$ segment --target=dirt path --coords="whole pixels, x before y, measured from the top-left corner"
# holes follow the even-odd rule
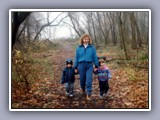
[[[139,92],[138,95],[133,92],[134,88],[134,86],[138,85],[138,89],[139,88],[143,87],[145,88],[141,91],[146,93],[147,89],[147,84],[144,83],[144,81],[140,81],[136,83],[134,83],[134,85],[132,81],[128,81],[125,77],[125,73],[119,73],[119,69],[115,69],[109,64],[113,77],[113,78],[110,82],[109,80],[110,88],[109,93],[107,98],[104,98],[103,100],[99,98],[99,90],[98,81],[95,77],[93,81],[93,86],[92,99],[91,101],[87,101],[84,95],[81,94],[81,90],[79,82],[79,75],[76,76],[75,86],[74,93],[75,97],[73,98],[67,98],[65,95],[65,88],[64,86],[59,84],[61,78],[61,74],[63,69],[65,66],[65,62],[66,58],[70,58],[74,59],[75,50],[73,48],[70,44],[71,43],[65,43],[67,44],[63,44],[63,49],[62,49],[58,51],[57,52],[56,56],[52,56],[55,65],[53,65],[54,70],[53,75],[54,73],[54,79],[52,80],[56,81],[51,85],[50,94],[56,94],[57,98],[53,99],[48,103],[45,104],[45,107],[50,108],[93,108],[97,109],[102,108],[100,109],[111,108],[128,108],[143,107],[147,107],[147,101],[145,97],[146,101],[142,100],[140,101],[144,104],[139,105],[139,100],[135,99],[135,96],[139,96],[140,94]],[[145,84],[142,87],[141,84]],[[129,96],[131,97],[127,97],[127,95]],[[137,88],[137,87],[135,87],[136,90]],[[57,58],[57,60],[54,59]]]
[[[109,106],[107,102],[107,98],[103,100],[100,100],[98,96],[98,82],[95,78],[93,81],[93,90],[92,99],[91,101],[87,101],[85,95],[81,94],[81,90],[79,82],[79,75],[76,75],[76,78],[74,88],[74,97],[72,98],[66,97],[65,92],[65,86],[60,84],[61,77],[63,68],[65,67],[65,62],[66,58],[70,58],[74,59],[75,50],[68,44],[64,44],[66,45],[63,45],[63,49],[58,50],[55,56],[50,57],[49,59],[54,62],[53,66],[54,70],[53,72],[54,76],[53,81],[48,80],[48,82],[51,82],[50,90],[49,91],[47,95],[45,95],[49,98],[45,98],[48,100],[51,96],[53,97],[52,100],[44,104],[43,108],[80,108],[78,109],[85,108],[109,108]],[[56,61],[55,59],[56,57]]]

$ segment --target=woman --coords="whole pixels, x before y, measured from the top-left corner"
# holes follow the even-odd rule
[[[75,73],[79,72],[80,76],[80,85],[82,89],[82,90],[84,94],[86,89],[87,94],[86,98],[88,99],[86,100],[91,100],[92,84],[92,80],[93,80],[92,76],[93,72],[93,63],[95,64],[95,68],[94,71],[96,71],[98,67],[99,63],[98,65],[98,58],[97,56],[95,47],[92,45],[92,41],[89,35],[87,34],[85,34],[81,36],[80,40],[80,44],[77,48],[76,50],[75,61]]]

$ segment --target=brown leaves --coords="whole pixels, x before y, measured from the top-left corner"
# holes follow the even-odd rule
[[[70,58],[74,59],[75,52],[71,46],[67,45],[67,47],[63,44],[63,49],[51,50],[43,52],[30,54],[34,60],[33,65],[35,70],[34,73],[38,76],[34,80],[31,85],[31,89],[29,93],[25,93],[22,89],[14,89],[12,92],[12,108],[51,108],[56,109],[60,108],[61,109],[65,108],[76,109],[89,109],[95,108],[95,109],[126,108],[148,108],[148,70],[134,68],[129,66],[121,66],[115,63],[110,62],[107,64],[110,69],[112,74],[112,78],[109,82],[110,88],[108,94],[108,96],[103,99],[99,99],[99,88],[98,81],[95,76],[92,87],[93,85],[92,97],[91,95],[92,101],[86,101],[86,96],[81,94],[81,90],[80,86],[79,75],[76,76],[76,80],[74,86],[74,97],[72,98],[65,96],[65,86],[60,84],[61,77],[63,68],[65,67],[65,62],[66,58]],[[109,53],[100,53],[104,55],[111,56],[107,59],[112,59],[114,53],[112,51]]]
[[[110,106],[112,107],[116,106],[120,106],[120,108],[148,108],[148,72],[144,72],[144,70],[139,70],[132,68],[121,68],[117,69],[111,71],[113,72],[110,73],[115,74],[110,82],[110,92],[109,96],[113,96],[111,97],[115,100],[112,100],[110,102]],[[117,100],[115,99],[119,100],[120,100],[121,98],[122,102],[115,101]]]

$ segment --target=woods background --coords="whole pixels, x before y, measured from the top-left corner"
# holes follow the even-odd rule
[[[149,77],[148,79],[149,39],[149,11],[108,11],[104,12],[58,12],[55,16],[54,12],[11,12],[12,38],[12,91],[11,89],[12,108],[107,108],[148,108],[148,83]],[[95,76],[93,86],[94,90],[93,95],[94,100],[89,103],[82,97],[79,94],[79,77],[77,76],[77,81],[75,84],[75,93],[77,97],[68,100],[64,95],[64,87],[59,84],[61,77],[62,70],[65,66],[65,59],[69,57],[74,58],[76,46],[79,44],[79,37],[86,32],[91,36],[93,43],[97,50],[98,56],[106,56],[106,63],[111,70],[113,77],[110,83],[110,91],[108,98],[104,100],[99,100],[98,95],[98,83]],[[56,30],[65,25],[71,33],[65,37],[56,37]],[[59,33],[64,34],[64,31],[58,31]]]

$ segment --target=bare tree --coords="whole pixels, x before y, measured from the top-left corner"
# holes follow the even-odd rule
[[[99,47],[97,40],[96,32],[95,25],[93,18],[92,11],[91,13],[91,20],[93,28],[93,32],[94,38],[96,44],[96,48],[100,48]]]
[[[108,17],[110,25],[111,31],[111,33],[113,45],[117,45],[117,40],[116,31],[115,33],[116,29],[115,31],[116,27],[116,20],[113,14],[115,13],[107,12],[106,13],[106,14]]]
[[[88,32],[90,35],[91,37],[92,35],[93,40],[93,44],[95,44],[95,47],[98,48],[99,48],[99,46],[97,40],[96,32],[95,23],[94,19],[93,14],[92,12],[84,12],[84,13],[86,16],[86,21],[87,27],[86,28]]]
[[[96,12],[95,17],[99,25],[100,30],[100,29],[104,38],[104,41],[105,41],[105,49],[108,43],[108,34],[109,34],[109,30],[107,30],[106,20],[104,19],[103,23],[104,22],[104,27],[102,27],[102,24],[101,23],[102,23],[102,18],[99,12]],[[104,16],[103,17],[104,17]],[[104,28],[104,29],[103,28]]]
[[[76,26],[77,20],[75,24],[75,18],[73,17],[73,13],[72,12],[68,12],[68,15],[70,19],[73,26],[73,28],[80,38],[81,34],[80,32]]]
[[[38,37],[44,28],[49,27],[47,26],[53,27],[54,26],[58,26],[61,22],[62,21],[68,16],[63,16],[65,17],[61,18],[61,20],[59,20],[60,21],[56,24],[52,24],[56,21],[54,20],[57,20],[57,18],[61,16],[63,13],[64,12],[61,13],[55,17],[51,22],[50,20],[50,16],[48,12],[47,15],[47,22],[45,23],[41,26],[40,27],[36,34],[34,38],[34,41],[36,41]]]
[[[17,37],[16,39],[18,31],[19,27],[23,22],[30,14],[32,12],[13,12],[12,15],[12,50],[14,45],[17,41]]]
[[[125,41],[124,33],[124,29],[123,24],[124,24],[122,20],[122,12],[118,12],[117,15],[118,15],[118,19],[119,31],[120,36],[123,47],[125,55],[126,60],[130,59],[129,58],[127,52]],[[124,16],[126,15],[125,13]]]
[[[140,35],[139,30],[136,23],[135,19],[134,12],[131,12],[129,13],[130,17],[129,15],[130,19],[130,24],[132,31],[132,49],[137,49],[137,43],[136,36],[136,32],[138,32],[138,38],[139,36],[140,38],[139,33]],[[139,31],[136,31],[137,30]]]

